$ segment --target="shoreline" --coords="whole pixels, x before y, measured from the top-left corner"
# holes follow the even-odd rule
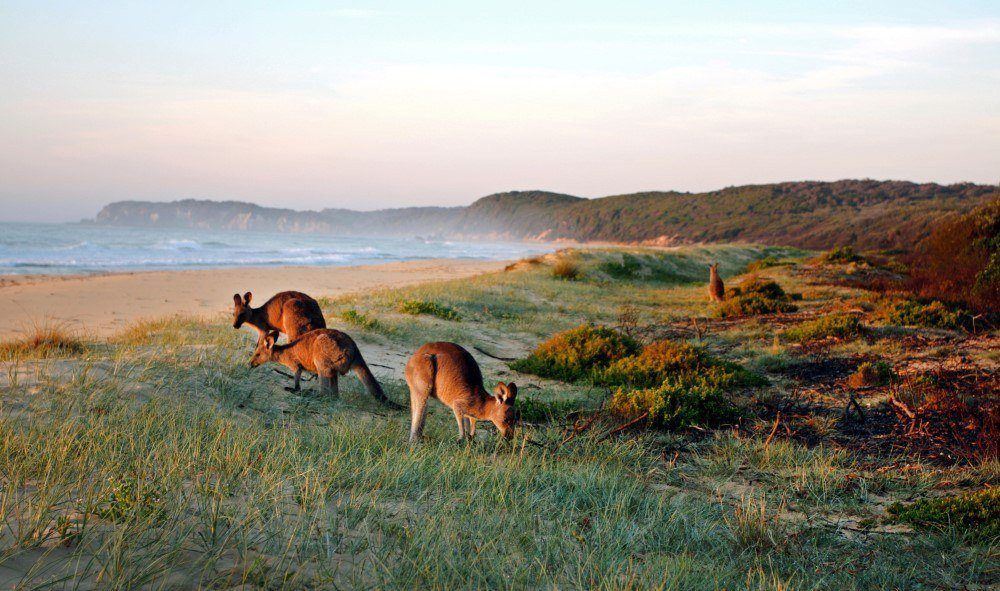
[[[14,338],[38,325],[57,324],[86,337],[106,337],[139,320],[181,314],[209,317],[232,313],[232,293],[254,292],[254,306],[259,306],[275,293],[287,290],[303,291],[314,297],[334,297],[388,288],[470,277],[502,270],[511,260],[426,259],[422,260],[353,266],[305,266],[237,267],[159,271],[135,271],[69,275],[24,275],[0,277],[0,341]]]

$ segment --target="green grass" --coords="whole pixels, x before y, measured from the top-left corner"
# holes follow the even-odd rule
[[[451,321],[457,321],[461,320],[461,315],[455,310],[448,306],[439,304],[435,302],[426,300],[405,300],[400,303],[398,308],[401,313],[412,315],[419,315],[424,314]]]
[[[512,441],[497,441],[487,424],[469,446],[456,446],[454,418],[441,404],[432,403],[424,442],[412,447],[406,441],[409,417],[377,406],[351,375],[342,379],[340,399],[286,393],[287,379],[247,365],[254,334],[235,331],[221,316],[216,323],[179,317],[136,325],[104,344],[52,359],[16,358],[0,370],[0,588],[227,588],[278,589],[333,588],[849,589],[920,588],[929,582],[955,588],[983,585],[995,570],[994,547],[936,527],[918,536],[850,536],[827,524],[841,512],[872,518],[881,500],[914,498],[947,481],[1000,482],[1000,471],[989,463],[959,471],[900,469],[826,445],[807,446],[782,437],[764,444],[767,429],[748,418],[738,436],[728,430],[693,437],[641,431],[601,440],[618,422],[598,423],[566,443],[568,413],[595,411],[610,394],[599,387],[554,382],[530,389],[502,364],[480,356],[488,388],[499,379],[523,384],[518,402],[539,427],[523,428]],[[404,358],[422,342],[444,338],[497,351],[529,350],[554,333],[587,323],[613,323],[622,304],[633,306],[640,324],[662,324],[706,313],[704,266],[714,259],[730,275],[766,252],[749,247],[707,247],[655,254],[678,273],[676,282],[602,278],[594,271],[610,258],[607,250],[577,254],[584,280],[558,281],[544,264],[470,279],[321,301],[331,325],[349,331],[366,354],[377,344]],[[765,325],[746,332],[708,332],[698,350],[721,364],[742,364],[744,355],[773,346],[773,332]],[[460,312],[460,322],[398,312],[401,301],[431,301]],[[390,398],[407,399],[400,371],[375,368]],[[788,519],[787,510],[815,516],[807,520]]]

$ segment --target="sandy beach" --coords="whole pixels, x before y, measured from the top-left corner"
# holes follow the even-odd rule
[[[299,266],[255,268],[237,268],[129,273],[85,276],[57,276],[5,277],[0,283],[0,340],[14,337],[35,324],[57,323],[81,334],[93,337],[108,336],[137,320],[177,314],[212,316],[231,311],[233,293],[254,292],[254,303],[258,305],[275,293],[285,290],[303,291],[315,297],[332,296],[472,276],[502,269],[508,261],[435,259],[360,266],[331,267]]]

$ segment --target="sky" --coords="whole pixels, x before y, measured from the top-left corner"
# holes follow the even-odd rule
[[[106,203],[117,200],[231,199],[299,209],[458,205],[503,190],[543,189],[590,197],[646,190],[702,191],[749,183],[850,178],[898,179],[920,181],[1000,183],[1000,1],[686,2],[498,1],[426,2],[68,2],[0,0],[0,220],[65,221],[91,217]]]

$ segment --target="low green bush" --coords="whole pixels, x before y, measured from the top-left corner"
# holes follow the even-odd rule
[[[876,318],[887,324],[901,326],[913,326],[948,329],[956,329],[963,326],[963,314],[959,311],[951,308],[938,300],[926,302],[910,299],[888,298],[883,300],[877,308],[875,314]]]
[[[797,308],[791,301],[791,297],[773,280],[752,277],[745,280],[740,285],[727,290],[726,299],[720,304],[715,313],[717,317],[727,318],[779,313],[795,312]]]
[[[615,361],[639,352],[639,344],[633,339],[610,328],[591,325],[582,325],[578,327],[558,333],[538,346],[527,358],[513,362],[510,367],[517,371],[570,382],[591,379],[595,368],[603,368]]]
[[[609,406],[611,411],[624,417],[638,417],[645,413],[651,425],[666,428],[685,428],[694,425],[715,425],[734,418],[737,414],[735,405],[726,397],[725,391],[707,379],[699,377],[687,377],[678,379],[671,379],[654,388],[637,389],[619,388],[612,397]]]
[[[461,320],[461,316],[457,311],[450,307],[426,300],[405,300],[400,302],[397,308],[399,312],[411,315],[429,315],[446,320],[453,321]]]
[[[887,510],[890,520],[909,524],[919,529],[932,530],[943,530],[954,528],[968,534],[973,541],[987,543],[1000,541],[1000,487],[993,487],[982,490],[948,497],[921,500],[906,504],[897,502],[889,506]]]
[[[743,385],[761,385],[764,379],[746,370],[738,365],[715,358],[702,348],[686,343],[680,343],[668,340],[661,340],[645,346],[639,354],[616,360],[603,369],[595,370],[593,380],[596,384],[614,387],[654,388],[671,379],[689,382],[702,378],[712,385],[725,389]]]
[[[848,379],[848,385],[855,388],[879,386],[886,386],[898,380],[898,375],[894,370],[890,364],[884,361],[877,361],[875,362],[863,362],[857,369]]]
[[[556,335],[541,345],[528,358],[512,363],[512,369],[568,381],[583,381],[616,389],[609,406],[611,412],[626,418],[633,418],[645,413],[651,425],[668,428],[680,428],[696,424],[715,424],[732,418],[736,408],[726,397],[726,392],[740,386],[757,386],[767,383],[765,379],[733,363],[718,359],[702,348],[686,343],[661,340],[639,349],[634,341],[610,329],[586,325]],[[529,405],[528,412],[535,415],[545,414],[549,409]]]
[[[865,261],[864,257],[857,254],[851,246],[840,246],[832,249],[821,256],[821,261],[828,264],[841,264],[860,263]]]
[[[857,316],[848,314],[830,314],[785,330],[784,335],[786,339],[797,342],[815,341],[827,338],[852,339],[863,336],[867,331],[866,327],[862,324]]]

